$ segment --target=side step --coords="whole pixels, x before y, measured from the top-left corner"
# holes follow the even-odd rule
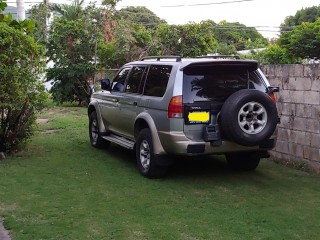
[[[112,142],[128,149],[134,150],[134,146],[135,142],[130,140],[123,137],[112,134],[108,134],[110,135],[103,136],[102,138],[108,141]]]

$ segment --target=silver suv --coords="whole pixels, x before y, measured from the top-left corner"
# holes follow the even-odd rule
[[[120,145],[126,148],[135,150],[138,169],[143,176],[150,178],[159,178],[165,175],[172,158],[164,157],[168,155],[179,155],[192,156],[210,154],[224,154],[229,165],[233,168],[241,170],[254,170],[258,165],[261,159],[269,156],[267,151],[273,148],[276,142],[276,127],[279,120],[275,102],[275,93],[280,90],[275,87],[271,87],[255,61],[247,60],[241,60],[237,57],[219,56],[204,57],[185,59],[178,56],[145,57],[139,61],[127,63],[123,66],[112,81],[105,79],[100,82],[102,90],[93,94],[88,108],[89,124],[89,135],[92,146],[99,148],[106,147],[112,142]]]

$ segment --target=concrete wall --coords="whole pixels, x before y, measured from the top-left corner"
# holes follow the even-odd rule
[[[277,86],[281,89],[277,96],[277,105],[281,120],[279,127],[277,145],[272,154],[276,158],[285,160],[292,163],[299,163],[304,164],[313,171],[320,172],[320,83],[320,64],[309,65],[295,64],[293,65],[267,65],[260,67],[269,80],[271,85]]]

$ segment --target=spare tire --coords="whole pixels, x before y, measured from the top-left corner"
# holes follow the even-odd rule
[[[248,89],[242,89],[230,95],[223,105],[220,114],[220,124],[223,137],[245,146],[251,146],[258,145],[268,139],[274,133],[278,120],[278,115],[275,103],[271,99],[267,94],[258,90]]]

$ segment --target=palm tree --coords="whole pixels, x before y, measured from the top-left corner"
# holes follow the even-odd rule
[[[64,4],[56,4],[52,5],[52,11],[56,12],[64,17],[69,20],[74,20],[79,19],[83,10],[83,8],[84,0],[75,0],[70,4],[72,5]]]

